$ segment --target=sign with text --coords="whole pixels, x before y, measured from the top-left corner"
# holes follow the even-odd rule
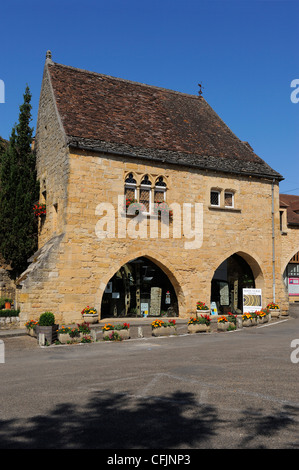
[[[262,289],[245,288],[242,290],[243,298],[243,313],[250,313],[261,310],[262,308]]]
[[[289,295],[298,296],[299,296],[299,278],[289,278],[288,283],[288,289]]]

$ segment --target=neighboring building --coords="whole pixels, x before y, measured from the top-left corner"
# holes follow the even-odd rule
[[[282,261],[279,204],[279,182],[284,178],[256,155],[248,143],[239,140],[200,95],[196,96],[129,81],[54,63],[49,52],[45,64],[41,91],[35,143],[38,177],[41,184],[40,202],[47,205],[47,216],[40,222],[39,250],[32,258],[32,263],[18,281],[18,301],[21,311],[21,321],[38,317],[45,309],[55,313],[57,322],[79,322],[81,310],[87,305],[96,307],[102,318],[125,315],[158,314],[162,311],[185,318],[195,311],[197,301],[216,302],[219,312],[242,311],[242,287],[262,288],[263,306],[275,299],[285,311],[288,307],[288,297],[281,272]],[[132,215],[127,214],[124,200],[118,208],[120,196],[125,198],[143,203],[144,220],[136,227],[135,208]],[[152,203],[160,204],[164,202],[172,207],[171,224],[161,216],[152,217]],[[187,231],[191,213],[193,224]]]
[[[290,302],[299,302],[299,195],[280,194],[280,223],[282,246],[282,270],[286,286],[288,290]]]

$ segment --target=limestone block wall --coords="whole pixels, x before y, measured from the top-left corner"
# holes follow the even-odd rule
[[[199,171],[194,169],[167,167],[162,164],[151,165],[142,160],[130,160],[116,156],[77,151],[69,154],[66,206],[64,214],[63,236],[52,253],[36,273],[43,271],[43,276],[37,274],[33,282],[30,273],[22,288],[24,312],[20,317],[37,316],[44,310],[53,310],[58,319],[66,323],[81,321],[80,311],[87,305],[93,306],[100,312],[102,296],[107,283],[122,265],[140,256],[146,256],[164,270],[174,286],[178,299],[180,317],[186,317],[194,311],[198,300],[210,303],[211,282],[214,272],[223,261],[234,253],[240,254],[252,268],[257,286],[263,288],[263,306],[273,300],[272,217],[272,190],[271,181]],[[164,238],[157,236],[133,237],[129,229],[133,218],[126,218],[118,208],[118,197],[124,193],[124,179],[127,172],[133,172],[138,181],[146,174],[153,178],[162,174],[168,185],[166,198],[168,204],[177,203],[183,208],[183,203],[192,205],[191,211],[194,217],[195,203],[202,203],[202,236],[196,248],[187,248],[186,242],[193,241],[186,236],[174,238],[170,227],[170,237]],[[275,207],[275,300],[280,303],[282,309],[287,309],[288,301],[281,273],[281,256],[278,203],[278,185],[274,187]],[[219,208],[210,207],[210,188],[219,188],[222,200],[225,189],[234,192],[234,208],[225,208],[222,202]],[[110,216],[102,211],[103,203],[108,205]],[[106,232],[107,237],[99,236],[99,227]],[[148,218],[146,224],[149,235],[150,222]],[[164,222],[158,221],[159,231]],[[181,218],[181,228],[183,233],[183,218]],[[103,226],[103,219],[108,223]]]
[[[66,143],[66,139],[56,107],[51,88],[47,67],[45,67],[41,90],[35,140],[35,148],[37,163],[37,177],[40,182],[40,203],[46,203],[47,209],[47,215],[45,219],[40,220],[39,227],[39,247],[43,246],[53,235],[62,232],[65,222],[66,206],[67,202],[68,162],[68,149]]]

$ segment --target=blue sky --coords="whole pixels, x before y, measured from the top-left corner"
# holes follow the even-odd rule
[[[116,0],[58,0],[43,2],[32,0],[5,0],[1,5],[0,13],[1,19],[0,42],[1,46],[0,79],[5,83],[5,103],[0,103],[0,136],[8,140],[13,126],[17,121],[25,87],[29,85],[32,95],[32,127],[36,126],[39,96],[46,51],[50,49],[55,62],[110,75],[192,94],[198,94],[198,83],[202,83],[204,96],[207,101],[239,138],[249,142],[256,153],[286,178],[280,185],[281,191],[299,195],[299,161],[298,157],[299,139],[298,125],[299,103],[293,103],[290,98],[292,80],[299,79],[298,53],[299,33],[298,23],[299,13],[299,2],[288,0]]]

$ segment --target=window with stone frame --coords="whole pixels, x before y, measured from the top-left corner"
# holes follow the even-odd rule
[[[137,196],[137,190],[136,181],[134,177],[133,178],[133,173],[129,173],[125,180],[125,186],[124,191],[126,199],[132,200],[130,201],[136,200]]]
[[[159,204],[165,202],[166,196],[166,184],[164,181],[162,176],[160,176],[157,180],[155,185],[154,192],[154,203],[157,204],[155,203]]]
[[[220,206],[220,191],[212,189],[210,193],[210,205],[213,206]]]
[[[146,213],[150,213],[151,201],[151,182],[148,177],[148,175],[145,175],[140,184],[139,195],[139,202],[143,204],[144,205],[146,209]]]
[[[224,194],[224,203],[225,207],[234,207],[234,193],[231,191],[225,191]]]

